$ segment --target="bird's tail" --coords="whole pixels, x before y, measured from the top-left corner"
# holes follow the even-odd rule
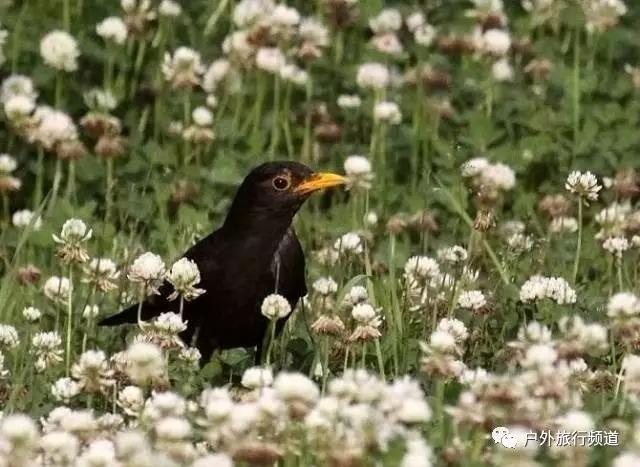
[[[97,325],[104,326],[113,326],[128,323],[136,323],[138,318],[137,313],[138,309],[138,305],[136,304],[116,314],[106,318],[100,321]],[[144,318],[144,309],[143,311],[143,320]]]

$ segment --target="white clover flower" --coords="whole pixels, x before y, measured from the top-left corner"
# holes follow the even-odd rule
[[[350,255],[358,255],[362,254],[364,250],[363,243],[361,238],[357,233],[350,232],[343,235],[338,239],[334,243],[333,247],[339,254]]]
[[[3,440],[6,447],[18,454],[24,452],[28,452],[35,447],[39,436],[36,425],[30,417],[20,414],[11,414],[4,417],[0,422],[0,436]],[[5,443],[9,443],[7,447]]]
[[[590,201],[594,201],[598,199],[599,192],[602,188],[602,186],[598,184],[597,178],[590,172],[584,172],[574,171],[569,174],[564,187],[570,192],[580,197]]]
[[[402,115],[400,109],[396,103],[387,101],[383,101],[376,104],[374,108],[374,119],[380,121],[385,122],[391,124],[396,124],[400,123],[402,119]]]
[[[524,368],[542,368],[550,366],[554,364],[558,357],[557,351],[551,346],[547,344],[532,344],[527,350],[524,358],[521,363]]]
[[[118,102],[113,93],[109,90],[105,90],[97,88],[94,88],[84,94],[84,100],[87,106],[88,107],[93,110],[97,110],[103,112],[108,112],[116,108]]]
[[[82,312],[82,317],[89,320],[93,319],[99,315],[100,309],[99,311],[99,306],[94,304],[93,305],[87,304],[84,308]]]
[[[83,270],[87,277],[83,278],[83,282],[95,284],[99,290],[104,292],[117,288],[115,281],[120,277],[120,273],[117,269],[116,265],[110,258],[93,258]]]
[[[467,161],[462,165],[461,169],[461,173],[463,177],[467,178],[471,177],[475,177],[481,175],[486,168],[490,165],[489,161],[485,158],[474,158]]]
[[[2,86],[0,92],[0,102],[6,104],[11,98],[19,96],[25,97],[34,102],[37,97],[37,93],[35,90],[32,79],[26,76],[13,74],[8,77],[2,82]]]
[[[607,316],[614,319],[634,316],[640,314],[640,298],[631,292],[620,292],[611,296],[607,305]]]
[[[276,294],[269,294],[263,301],[261,307],[261,314],[271,320],[276,320],[288,316],[291,312],[291,306],[287,300],[287,299],[280,295]]]
[[[126,359],[129,364],[126,368],[127,375],[137,384],[143,384],[161,378],[164,374],[164,359],[161,351],[159,347],[153,344],[144,342],[138,342],[130,345],[126,352]]]
[[[23,309],[22,314],[24,318],[28,321],[33,323],[34,322],[38,321],[42,315],[42,313],[39,309],[30,306]]]
[[[153,322],[153,328],[163,333],[171,335],[176,335],[183,331],[187,329],[187,324],[178,314],[171,312],[166,312],[160,314]]]
[[[451,247],[443,248],[439,249],[437,253],[438,259],[442,261],[447,262],[454,264],[466,261],[468,257],[468,254],[466,249],[458,245]]]
[[[65,377],[57,380],[51,387],[51,392],[54,398],[58,401],[62,402],[67,403],[81,392],[81,386],[71,378]]]
[[[151,291],[155,291],[161,284],[164,278],[165,272],[165,265],[161,257],[151,252],[146,252],[136,258],[130,268],[127,276],[130,281],[143,284],[147,288],[151,289]]]
[[[426,20],[424,14],[420,11],[415,11],[407,16],[405,20],[405,25],[406,23],[407,28],[410,32],[414,32],[417,29],[425,24]]]
[[[52,276],[45,282],[43,290],[46,297],[55,302],[62,303],[66,303],[71,292],[71,285],[68,278],[64,277]]]
[[[91,442],[78,458],[75,465],[78,467],[101,467],[114,466],[119,464],[116,458],[115,448],[113,442],[105,439],[99,439]]]
[[[635,467],[640,465],[640,455],[630,451],[624,451],[618,455],[614,458],[612,463],[612,467]]]
[[[368,325],[375,321],[377,317],[377,313],[375,309],[370,304],[366,303],[359,303],[354,306],[351,311],[351,314],[354,320],[360,324],[364,325]]]
[[[400,55],[404,51],[402,44],[399,39],[395,33],[387,33],[385,34],[377,35],[372,38],[371,41],[372,46],[378,51],[385,54],[392,55]]]
[[[328,296],[337,292],[338,288],[338,284],[330,277],[323,277],[318,279],[313,283],[312,288],[319,294],[324,296]]]
[[[286,62],[285,56],[279,48],[271,47],[263,47],[257,50],[255,61],[258,69],[274,74],[278,74],[283,67],[285,66]]]
[[[186,300],[191,300],[198,297],[206,291],[194,287],[199,283],[201,279],[199,270],[197,265],[194,261],[187,258],[181,258],[173,264],[167,275],[167,280],[173,285],[175,292],[169,298],[170,300],[175,299],[179,295],[183,296]]]
[[[212,454],[206,455],[195,460],[191,465],[191,467],[233,467],[234,464],[232,458],[227,455],[223,453]]]
[[[235,5],[232,16],[235,24],[240,28],[250,26],[262,19],[266,19],[274,8],[275,6],[271,0],[242,0]]]
[[[45,63],[55,69],[71,72],[77,70],[77,60],[80,54],[77,42],[69,33],[59,30],[55,30],[46,34],[41,41],[40,46],[40,53]]]
[[[367,189],[371,188],[371,183],[374,177],[370,161],[366,157],[359,155],[350,155],[345,160],[344,165],[344,169],[348,179],[349,179],[348,186],[350,188],[360,188]]]
[[[527,302],[547,298],[552,300],[559,304],[571,304],[576,302],[577,298],[576,292],[571,288],[565,279],[557,277],[546,277],[537,275],[532,277],[524,283],[520,290],[520,301]]]
[[[503,82],[512,81],[514,77],[514,70],[508,59],[503,58],[493,63],[491,70],[492,70],[492,75],[495,80],[499,82]]]
[[[211,111],[207,108],[203,106],[197,106],[192,113],[192,117],[195,124],[202,127],[207,127],[213,125],[213,115]]]
[[[174,18],[180,16],[182,12],[182,8],[179,3],[172,0],[162,0],[158,8],[158,12],[161,16]]]
[[[121,18],[115,16],[106,18],[96,25],[96,30],[97,34],[104,39],[112,41],[117,44],[121,45],[126,41],[128,34],[127,26]]]
[[[456,343],[462,343],[467,339],[469,334],[467,329],[463,322],[457,319],[453,319],[443,318],[439,322],[436,330],[448,333],[454,337]]]
[[[43,435],[40,441],[40,446],[43,452],[45,465],[53,465],[60,466],[73,465],[79,452],[79,442],[77,437],[65,431],[54,431]]]
[[[257,389],[272,385],[273,381],[273,374],[271,368],[254,367],[246,369],[243,374],[241,384],[245,387],[249,389]]]
[[[377,34],[383,33],[394,32],[398,30],[402,27],[402,16],[398,10],[389,8],[383,10],[376,16],[369,20],[369,26],[372,31]]]
[[[624,237],[608,237],[603,243],[603,248],[610,253],[616,257],[621,258],[623,253],[629,249],[630,247],[629,241]]]
[[[154,426],[156,435],[160,441],[177,442],[185,439],[189,437],[191,433],[191,426],[189,422],[183,418],[173,417],[168,417],[158,421]]]
[[[487,305],[487,301],[482,291],[478,290],[471,290],[469,291],[465,291],[461,293],[458,299],[458,305],[462,308],[471,310],[476,311],[484,309]]]
[[[9,174],[13,172],[17,167],[17,161],[13,157],[8,154],[0,154],[0,174]]]
[[[344,298],[345,303],[352,306],[365,302],[369,299],[368,292],[366,288],[362,286],[352,286],[346,294]]]
[[[418,436],[410,438],[407,442],[407,447],[405,452],[399,465],[399,467],[430,467],[434,464],[432,462],[433,454],[432,450],[425,440]]]
[[[422,282],[438,277],[440,273],[440,268],[438,262],[433,258],[426,256],[413,256],[406,261],[404,268],[404,273],[405,277],[410,283],[415,281]]]
[[[202,84],[203,89],[207,92],[211,93],[215,91],[220,83],[224,81],[226,77],[230,74],[232,67],[231,63],[228,59],[223,58],[213,61],[204,74]]]
[[[317,386],[314,382],[304,375],[299,373],[294,373],[282,372],[277,375],[274,382],[273,387],[277,396],[285,402],[289,403],[298,401],[312,404],[318,399],[320,392]]]
[[[0,324],[0,346],[10,349],[14,348],[18,346],[20,341],[15,327],[11,325],[5,324]]]
[[[578,231],[578,224],[577,220],[573,217],[555,217],[551,222],[549,226],[549,230],[554,233],[558,233],[565,232],[572,233]]]
[[[117,404],[123,409],[124,413],[130,416],[138,416],[141,412],[145,403],[144,393],[142,389],[136,386],[126,386],[118,392]]]
[[[304,70],[294,64],[285,64],[280,70],[280,77],[285,81],[289,82],[298,86],[304,86],[308,81],[308,73]]]
[[[69,115],[63,112],[46,107],[40,106],[36,110],[33,118],[39,122],[33,134],[33,140],[39,143],[47,150],[53,150],[58,143],[77,140],[78,136],[77,127]]]
[[[298,32],[299,37],[304,41],[316,47],[325,47],[329,45],[329,30],[322,22],[315,18],[312,17],[302,18],[299,25]]]
[[[355,109],[361,107],[361,98],[357,95],[340,95],[337,100],[337,104],[340,108],[345,109]]]
[[[358,69],[356,80],[358,85],[363,88],[382,89],[388,86],[390,81],[390,74],[387,67],[379,63],[366,63],[361,65]]]
[[[208,94],[206,100],[206,104],[208,108],[213,109],[217,108],[218,104],[218,99],[215,95],[211,94]]]
[[[31,115],[36,106],[35,100],[30,97],[22,95],[16,95],[8,98],[4,105],[4,111],[9,121],[14,122],[23,120]]]
[[[482,36],[482,48],[486,52],[496,56],[502,56],[506,55],[511,47],[511,38],[508,32],[498,29],[487,29]]]
[[[455,337],[447,331],[437,330],[431,333],[428,345],[430,349],[436,352],[443,353],[448,353],[455,352],[457,348],[456,343]]]
[[[15,211],[12,216],[12,224],[16,227],[21,228],[25,228],[31,225],[33,230],[37,231],[41,228],[42,220],[40,216],[36,216],[35,213],[27,209]]]
[[[494,187],[496,188],[507,191],[514,188],[516,181],[514,171],[508,166],[501,163],[489,164],[482,172],[480,176],[483,183]]]
[[[524,326],[521,327],[518,332],[518,340],[522,342],[539,343],[550,343],[552,339],[552,335],[551,332],[547,326],[543,325],[536,321],[533,321]]]
[[[271,12],[269,20],[270,23],[274,28],[279,29],[292,28],[297,26],[301,19],[300,14],[297,9],[283,4],[278,4]]]
[[[414,39],[416,43],[421,46],[428,47],[433,43],[436,37],[436,29],[432,25],[428,24],[424,24],[413,31]]]
[[[89,240],[92,236],[92,230],[88,228],[82,220],[78,219],[68,219],[63,225],[60,235],[58,236],[54,234],[52,237],[56,243],[65,244],[75,244]]]
[[[191,366],[196,366],[202,358],[201,352],[197,348],[191,347],[184,347],[186,348],[181,348],[178,357],[180,360]]]
[[[167,52],[164,57],[162,67],[163,74],[166,80],[172,83],[175,88],[189,88],[199,84],[201,76],[205,71],[201,61],[201,57],[199,53],[188,47],[179,47],[171,54]]]

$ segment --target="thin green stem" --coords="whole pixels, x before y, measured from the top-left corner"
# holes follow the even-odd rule
[[[579,265],[581,256],[582,243],[583,221],[583,202],[580,197],[578,200],[578,235],[572,275],[573,283],[576,283],[577,278],[579,269]]]
[[[72,262],[69,266],[69,290],[67,300],[67,321],[66,344],[66,374],[67,378],[70,374],[71,364],[71,346],[73,327],[73,265]]]

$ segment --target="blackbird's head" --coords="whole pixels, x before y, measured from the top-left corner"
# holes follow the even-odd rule
[[[306,199],[313,193],[322,189],[345,184],[347,179],[337,174],[320,172],[316,172],[305,165],[297,162],[285,161],[281,162],[268,162],[254,168],[247,176],[239,187],[226,221],[236,223],[242,220],[250,220],[263,221],[267,219],[291,219]]]

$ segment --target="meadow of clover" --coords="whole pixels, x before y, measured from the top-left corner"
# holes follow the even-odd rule
[[[280,3],[269,0],[0,0],[0,466],[194,466],[536,466],[541,465],[640,467],[640,4],[632,0],[315,0]],[[251,168],[267,160],[295,160],[320,170],[347,174],[349,186],[310,198],[296,218],[295,226],[306,253],[308,293],[257,367],[252,348],[219,352],[201,369],[198,350],[184,345],[177,335],[186,327],[179,314],[165,313],[144,326],[100,328],[96,322],[139,300],[154,282],[168,280],[182,301],[200,295],[198,268],[179,254],[221,224],[236,188]],[[509,429],[515,449],[493,442],[491,431],[498,426]],[[261,311],[270,317],[291,313],[272,295]],[[573,434],[573,442],[561,443],[559,433]],[[556,438],[530,440],[546,431]]]

